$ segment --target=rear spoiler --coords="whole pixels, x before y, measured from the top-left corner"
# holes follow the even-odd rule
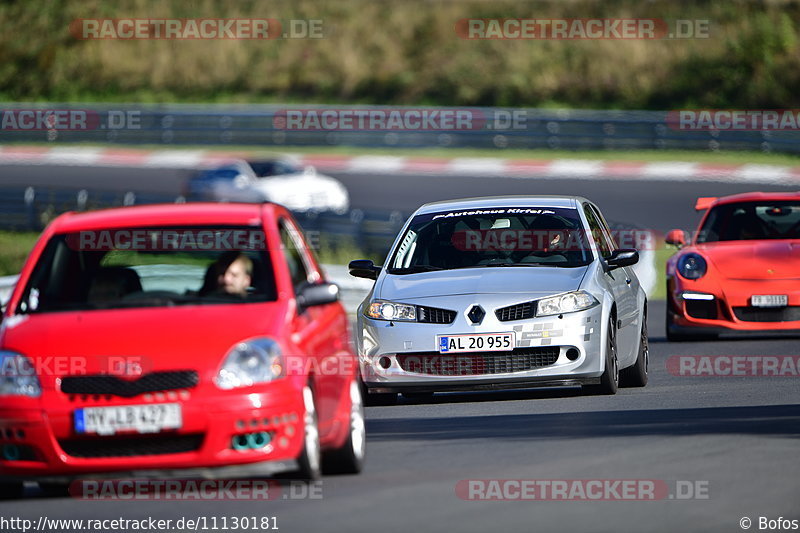
[[[695,210],[702,211],[707,209],[719,198],[715,197],[701,197],[696,200]]]

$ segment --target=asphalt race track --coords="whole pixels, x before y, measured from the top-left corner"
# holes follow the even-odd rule
[[[714,342],[667,343],[664,338],[664,303],[651,301],[649,319],[651,343],[650,383],[645,389],[623,389],[611,397],[581,396],[577,388],[466,394],[441,394],[424,404],[402,400],[397,406],[367,408],[368,462],[361,476],[324,477],[320,499],[307,500],[186,502],[144,501],[83,501],[70,498],[46,497],[32,486],[23,501],[0,502],[0,517],[96,519],[273,516],[282,532],[395,532],[462,531],[466,532],[741,531],[740,518],[752,519],[752,530],[759,530],[759,517],[800,519],[800,380],[795,377],[690,377],[670,374],[666,365],[671,356],[704,355],[752,356],[800,354],[800,342],[795,338],[726,339]],[[608,218],[662,231],[675,227],[694,228],[698,217],[692,209],[696,196],[714,196],[750,190],[776,190],[782,187],[695,183],[559,180],[486,179],[404,175],[396,177],[336,174],[349,189],[354,207],[409,210],[429,200],[492,194],[582,194],[597,202]],[[460,499],[455,489],[458,481],[477,479],[574,480],[651,480],[670,489],[657,501],[469,501]]]
[[[603,212],[607,219],[636,225],[640,227],[665,232],[675,228],[694,230],[700,218],[693,208],[698,197],[727,195],[755,191],[798,191],[797,186],[707,182],[692,182],[645,180],[639,181],[622,178],[611,180],[587,179],[540,179],[499,177],[483,178],[425,174],[418,175],[378,176],[366,174],[339,174],[330,172],[348,188],[353,208],[389,210],[395,209],[410,213],[423,203],[466,197],[513,194],[518,195],[581,195],[593,201]]]

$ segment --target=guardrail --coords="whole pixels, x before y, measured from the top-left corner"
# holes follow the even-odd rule
[[[78,112],[78,121],[71,121],[68,112],[63,122],[42,120],[31,122],[17,120],[0,128],[0,143],[30,142],[176,145],[339,146],[368,147],[450,147],[594,150],[684,149],[695,150],[742,150],[800,153],[800,130],[718,131],[688,131],[673,127],[666,111],[557,110],[520,108],[450,108],[366,106],[194,105],[169,104],[164,105],[26,104],[4,104],[3,113],[19,114],[23,111],[46,111]],[[320,118],[325,111],[338,114],[333,128],[329,122],[313,120],[295,124],[287,120],[287,114],[297,112]],[[386,121],[359,128],[344,120],[344,116],[357,117],[360,112],[363,117],[373,113]],[[416,120],[421,113],[463,114],[464,121],[451,123],[439,119],[428,122]],[[397,111],[402,123],[390,123],[390,114]],[[413,117],[415,128],[408,128],[406,117]]]

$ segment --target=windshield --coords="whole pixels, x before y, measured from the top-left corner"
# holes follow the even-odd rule
[[[576,209],[563,208],[502,207],[426,214],[415,216],[404,234],[389,264],[388,272],[392,274],[410,274],[418,272],[464,268],[525,266],[572,267],[585,266],[591,262],[593,256]]]
[[[152,228],[132,228],[61,234],[51,238],[32,273],[17,309],[19,313],[142,307],[159,307],[189,304],[223,304],[271,301],[276,299],[275,282],[263,232],[253,227],[212,227]]]
[[[267,160],[263,161],[251,161],[249,163],[257,177],[266,177],[278,175],[297,173],[299,170],[287,162],[275,160]]]
[[[771,239],[800,239],[800,203],[789,201],[779,201],[777,202],[753,202],[729,204],[725,204],[714,207],[707,216],[698,236],[697,242],[702,243],[722,241],[756,240]]]

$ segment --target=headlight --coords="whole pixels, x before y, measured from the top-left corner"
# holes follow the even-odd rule
[[[285,364],[279,345],[273,339],[263,338],[239,343],[229,351],[222,366],[215,380],[216,385],[220,388],[226,390],[272,381],[285,375]]]
[[[39,397],[41,394],[41,386],[32,363],[25,356],[11,352],[0,352],[0,396],[20,396]]]
[[[584,310],[594,306],[599,302],[589,293],[581,290],[541,299],[537,301],[536,316],[543,316],[554,315]]]
[[[365,315],[370,318],[381,320],[394,321],[416,321],[416,306],[411,305],[386,301],[378,300],[370,303],[365,311]]]
[[[677,267],[679,272],[684,278],[692,280],[698,279],[705,275],[707,268],[707,264],[705,260],[701,255],[694,253],[687,253],[679,258]]]

